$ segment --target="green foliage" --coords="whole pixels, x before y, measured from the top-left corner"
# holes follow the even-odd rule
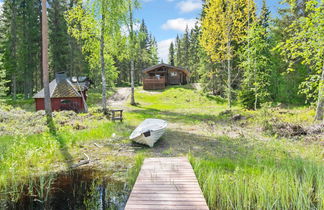
[[[67,24],[64,18],[64,14],[67,10],[67,2],[60,0],[49,0],[48,2],[49,6],[48,10],[49,28],[50,33],[49,36],[50,45],[51,67],[54,71],[54,72],[58,72],[67,71],[69,66],[70,59],[71,59],[70,55],[69,46],[69,35],[67,31]]]
[[[174,66],[175,65],[174,60],[175,62],[175,54],[174,45],[172,41],[169,48],[169,61],[170,65]]]
[[[270,90],[272,65],[271,60],[271,55],[270,51],[271,47],[269,43],[269,38],[266,32],[267,28],[265,28],[259,23],[252,24],[247,36],[247,44],[243,49],[243,51],[240,56],[242,60],[240,65],[244,70],[244,76],[240,98],[244,107],[248,108],[252,108],[256,109],[263,103],[269,101],[271,93]]]
[[[6,85],[8,81],[6,79],[6,72],[3,66],[2,59],[0,56],[0,97],[5,96],[7,93],[8,89]]]
[[[236,49],[234,43],[239,44],[245,41],[245,36],[246,38],[248,24],[253,21],[255,14],[255,4],[253,1],[243,0],[236,1],[232,0],[228,1],[212,0],[207,2],[206,6],[204,8],[204,12],[202,18],[202,33],[200,39],[200,43],[212,60],[218,62],[231,59],[234,57]]]
[[[245,88],[243,85],[241,90],[240,90],[238,95],[240,104],[245,108],[250,109],[255,109],[255,92],[249,88]],[[259,102],[258,104],[257,102],[257,109],[260,105]]]
[[[310,1],[305,4],[306,7],[305,10],[306,15],[300,17],[294,21],[290,24],[286,31],[288,33],[292,35],[288,39],[283,41],[277,47],[280,51],[282,56],[288,57],[289,66],[288,71],[300,70],[296,64],[296,60],[302,59],[302,64],[306,65],[310,71],[308,74],[309,76],[300,85],[301,90],[300,93],[305,94],[307,98],[307,100],[313,102],[317,100],[319,83],[320,79],[320,75],[322,71],[324,51],[323,47],[324,25],[323,21],[324,15],[323,8],[318,1]],[[292,3],[292,7],[297,4]]]

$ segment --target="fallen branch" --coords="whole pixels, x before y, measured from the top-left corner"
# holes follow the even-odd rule
[[[96,143],[93,144],[99,148],[102,148],[104,146],[101,146]]]
[[[88,155],[86,153],[82,153],[86,156],[87,160],[83,160],[76,164],[74,164],[70,167],[72,168],[73,168],[73,169],[83,165],[88,164],[90,163],[90,159]]]

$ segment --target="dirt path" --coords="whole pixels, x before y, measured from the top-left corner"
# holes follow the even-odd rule
[[[112,108],[123,108],[127,100],[131,93],[131,89],[127,87],[122,87],[124,88],[117,88],[116,93],[108,99],[108,105]]]

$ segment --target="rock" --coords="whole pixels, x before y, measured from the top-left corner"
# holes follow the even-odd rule
[[[246,117],[240,114],[237,114],[233,116],[232,119],[233,121],[237,121],[246,119]]]

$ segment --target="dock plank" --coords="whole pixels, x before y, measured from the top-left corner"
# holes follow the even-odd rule
[[[191,209],[208,210],[208,207],[202,193],[191,165],[187,159],[188,158],[149,158],[145,159],[126,205],[125,210],[150,209],[187,209],[187,210]]]

